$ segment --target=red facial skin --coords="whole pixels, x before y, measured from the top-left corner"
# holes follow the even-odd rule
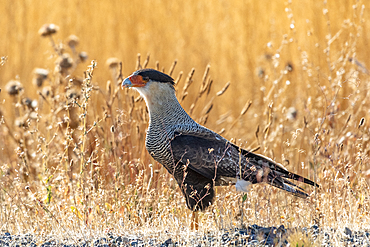
[[[134,75],[130,77],[129,78],[130,82],[131,80],[132,86],[133,87],[142,87],[146,85],[147,81],[148,80],[142,79],[144,78],[140,75]]]

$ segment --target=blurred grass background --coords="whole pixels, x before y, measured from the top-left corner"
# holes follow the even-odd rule
[[[217,84],[222,85],[228,81],[232,82],[228,98],[234,98],[223,107],[223,111],[230,106],[239,112],[247,99],[257,100],[261,95],[260,87],[277,79],[281,71],[289,62],[295,70],[289,77],[292,84],[288,97],[293,98],[304,91],[307,78],[302,68],[302,52],[306,52],[313,68],[318,68],[323,76],[329,76],[329,68],[325,51],[329,40],[340,31],[340,36],[330,44],[331,50],[329,57],[332,61],[338,58],[342,49],[352,36],[361,35],[356,41],[356,59],[364,62],[369,55],[367,47],[369,38],[370,23],[366,21],[362,24],[363,29],[359,31],[361,6],[357,1],[285,1],[170,1],[163,0],[145,1],[40,1],[22,0],[20,1],[2,1],[1,35],[0,54],[8,57],[8,62],[0,74],[0,86],[18,75],[27,87],[34,67],[49,67],[53,62],[50,57],[52,50],[45,52],[45,48],[49,43],[49,39],[41,39],[36,32],[44,23],[54,23],[60,27],[60,31],[56,37],[56,41],[63,41],[71,34],[77,35],[82,42],[79,48],[87,52],[90,59],[96,59],[101,70],[107,58],[114,56],[123,61],[124,73],[129,74],[134,70],[136,54],[141,53],[143,57],[150,53],[152,60],[150,65],[154,66],[154,61],[160,61],[161,65],[168,68],[175,58],[179,63],[178,69],[188,71],[193,67],[202,70],[209,63],[212,67],[212,76]],[[280,53],[279,65],[272,68],[264,68],[266,58],[274,55]],[[273,69],[269,79],[263,82],[258,75],[258,69]],[[97,75],[97,81],[104,81],[107,75],[106,70]],[[368,17],[369,9],[365,8],[363,18]],[[321,84],[329,82],[323,78]],[[202,73],[197,73],[200,78]],[[324,15],[325,10],[329,11]]]
[[[322,106],[328,103],[336,93],[337,87],[342,87],[335,101],[345,110],[349,105],[353,82],[341,83],[348,78],[352,70],[360,70],[358,77],[359,82],[367,75],[366,63],[369,52],[368,46],[370,23],[367,19],[370,10],[360,1],[240,1],[126,1],[31,1],[3,1],[1,5],[3,15],[0,21],[1,29],[0,54],[7,57],[7,61],[0,71],[0,86],[12,79],[19,78],[24,85],[27,97],[36,98],[37,92],[31,82],[34,67],[49,68],[54,66],[55,55],[49,39],[41,38],[37,32],[44,23],[53,23],[59,26],[60,30],[54,38],[56,43],[65,42],[70,34],[75,34],[81,41],[78,49],[87,52],[90,60],[97,60],[98,66],[94,81],[100,85],[104,85],[111,75],[104,62],[110,57],[116,57],[123,62],[123,75],[126,76],[134,71],[138,52],[144,59],[148,53],[151,57],[148,67],[155,67],[155,62],[159,60],[159,68],[168,70],[174,60],[178,61],[174,76],[183,71],[185,76],[192,68],[196,68],[194,80],[199,82],[207,65],[211,64],[212,91],[217,92],[228,82],[232,82],[223,99],[214,104],[213,113],[209,117],[209,128],[222,116],[231,125],[247,102],[251,100],[253,104],[248,115],[239,119],[234,132],[225,133],[227,138],[240,138],[244,140],[251,140],[258,125],[262,125],[267,121],[266,117],[258,117],[260,112],[267,113],[269,104],[284,108],[282,114],[286,114],[287,108],[294,107],[301,125],[306,114],[303,110],[309,102],[324,115]],[[193,99],[197,97],[197,86],[189,89],[188,102],[184,102],[184,107],[189,107]],[[331,89],[330,96],[326,96],[321,87]],[[82,76],[83,69],[81,65],[74,74]],[[336,74],[340,70],[347,73],[343,78],[342,73]],[[284,97],[279,95],[284,88]]]
[[[323,222],[321,224],[334,225],[338,222],[365,223],[369,220],[368,182],[370,177],[368,156],[370,151],[368,124],[370,102],[368,92],[369,74],[367,67],[369,52],[368,46],[370,26],[368,2],[351,0],[325,1],[174,1],[164,0],[142,1],[30,1],[1,1],[0,56],[8,58],[0,68],[0,109],[7,123],[0,132],[5,141],[1,144],[2,188],[14,189],[20,198],[30,196],[24,187],[31,184],[31,190],[41,198],[50,196],[52,191],[55,204],[66,214],[62,207],[68,200],[74,215],[88,223],[94,203],[106,208],[107,212],[117,212],[128,221],[141,218],[142,205],[156,208],[155,214],[171,218],[172,210],[155,206],[158,200],[168,200],[180,210],[174,214],[181,218],[187,212],[167,173],[151,159],[144,149],[144,140],[147,118],[144,103],[130,98],[139,94],[122,89],[112,108],[105,104],[114,97],[108,93],[112,73],[105,63],[108,58],[116,57],[123,62],[123,77],[135,71],[138,52],[143,59],[150,53],[149,68],[158,65],[167,72],[175,58],[178,62],[172,77],[176,78],[183,70],[182,81],[176,86],[180,93],[188,73],[195,67],[194,81],[183,104],[188,111],[194,101],[198,101],[192,116],[200,121],[204,115],[204,105],[214,102],[206,126],[249,148],[260,148],[259,152],[283,163],[290,169],[312,179],[317,178],[324,188],[316,198],[306,202],[278,204],[286,196],[282,192],[273,198],[266,189],[252,191],[246,203],[248,208],[247,218],[262,224]],[[56,92],[63,96],[37,110],[42,117],[26,126],[12,124],[19,116],[17,101],[4,90],[5,83],[18,78],[25,88],[22,97],[42,100],[32,82],[35,67],[49,69],[52,78],[60,76],[53,69],[58,56],[47,38],[40,37],[38,30],[45,23],[53,23],[61,27],[53,37],[56,44],[65,43],[70,34],[74,34],[81,40],[77,50],[87,52],[90,60],[98,62],[91,82],[102,90],[102,94],[92,94],[89,109],[74,106],[78,113],[88,113],[88,121],[84,124],[82,115],[78,115],[75,126],[60,127],[61,119],[53,115],[67,94],[68,82],[49,79]],[[216,215],[238,217],[238,195],[222,194],[215,206]],[[209,77],[214,81],[210,94],[197,100],[202,77],[207,65],[211,66]],[[21,150],[29,153],[31,176],[25,179],[19,170],[23,163]],[[88,155],[96,156],[96,163],[86,168],[90,175],[81,172],[78,165],[68,167],[71,161],[84,163]],[[67,78],[82,77],[89,63],[81,65]],[[36,207],[28,207],[25,214],[37,212],[42,225],[44,214]],[[95,211],[95,221],[106,221],[98,207]],[[230,81],[230,86],[221,97],[215,95]],[[81,129],[91,127],[91,136],[83,136]],[[73,122],[73,108],[68,108],[65,113]],[[90,182],[94,185],[86,199],[85,194]],[[68,197],[75,189],[77,197],[69,201]],[[241,114],[250,100],[252,104],[246,113]],[[4,211],[9,210],[7,218],[14,212],[4,204]],[[4,192],[5,201],[15,199]],[[148,225],[162,224],[160,218],[153,222]],[[22,208],[24,203],[16,200],[15,204]],[[104,118],[108,108],[111,118]],[[16,133],[13,141],[8,133]],[[92,176],[88,183],[85,176]],[[147,218],[154,218],[150,211]],[[80,207],[81,214],[74,210]]]

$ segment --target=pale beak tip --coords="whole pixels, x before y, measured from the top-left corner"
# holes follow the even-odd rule
[[[127,88],[132,86],[132,83],[129,78],[126,78],[122,83],[121,87],[124,88],[126,87]]]

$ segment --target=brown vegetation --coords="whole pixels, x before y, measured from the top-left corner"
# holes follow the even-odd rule
[[[171,230],[175,236],[189,226],[190,215],[175,181],[145,150],[145,132],[148,122],[148,114],[144,103],[137,94],[119,86],[120,79],[141,67],[151,67],[163,70],[175,77],[177,94],[181,103],[196,120],[250,150],[255,150],[283,164],[291,170],[318,182],[323,187],[306,200],[295,198],[268,186],[256,185],[247,196],[236,193],[234,187],[218,188],[215,204],[200,216],[200,230],[205,231],[248,224],[299,226],[314,224],[336,227],[351,225],[361,228],[369,225],[370,132],[369,127],[370,96],[368,92],[369,74],[365,62],[368,58],[367,37],[370,23],[366,19],[369,12],[360,1],[331,1],[318,4],[314,1],[287,2],[229,1],[157,1],[139,4],[101,1],[85,5],[66,0],[59,3],[71,8],[63,9],[28,1],[10,1],[4,5],[6,18],[1,18],[0,23],[5,31],[0,42],[1,61],[0,66],[0,139],[0,223],[2,231],[54,233],[79,232],[89,229],[103,232],[118,229],[153,232]],[[51,15],[56,25],[42,26]],[[135,56],[138,51],[150,56]],[[25,42],[20,50],[19,38]],[[152,62],[151,56],[162,63]],[[106,60],[113,55],[119,57]]]

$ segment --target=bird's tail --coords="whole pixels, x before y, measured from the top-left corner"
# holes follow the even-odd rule
[[[296,174],[290,172],[283,167],[279,164],[275,163],[275,169],[271,169],[270,173],[268,176],[268,180],[271,185],[291,193],[296,196],[303,198],[307,198],[309,195],[305,192],[303,188],[300,187],[292,182],[287,179],[289,179],[297,181],[317,187],[321,187],[318,184],[308,179]]]
[[[271,181],[271,185],[278,188],[286,191],[291,193],[295,196],[302,198],[307,198],[309,195],[300,187],[291,182],[290,181],[283,178],[278,178],[280,179],[275,179],[275,181]]]
[[[287,179],[298,181],[313,186],[320,187],[318,184],[308,179],[301,176],[288,171],[285,167],[262,155],[251,153],[245,153],[244,155],[248,157],[250,163],[257,167],[256,171],[253,178],[248,178],[252,180],[252,183],[266,182],[273,186],[291,193],[296,196],[303,198],[307,198],[309,195],[302,188]]]
[[[296,196],[303,198],[307,198],[309,195],[305,192],[303,188],[300,187],[292,182],[287,179],[289,179],[301,182],[313,186],[320,187],[318,184],[308,179],[296,174],[290,172],[286,170],[280,168],[284,168],[279,164],[275,164],[275,170],[271,170],[269,175],[268,176],[268,182],[273,186],[281,189],[291,193]]]

